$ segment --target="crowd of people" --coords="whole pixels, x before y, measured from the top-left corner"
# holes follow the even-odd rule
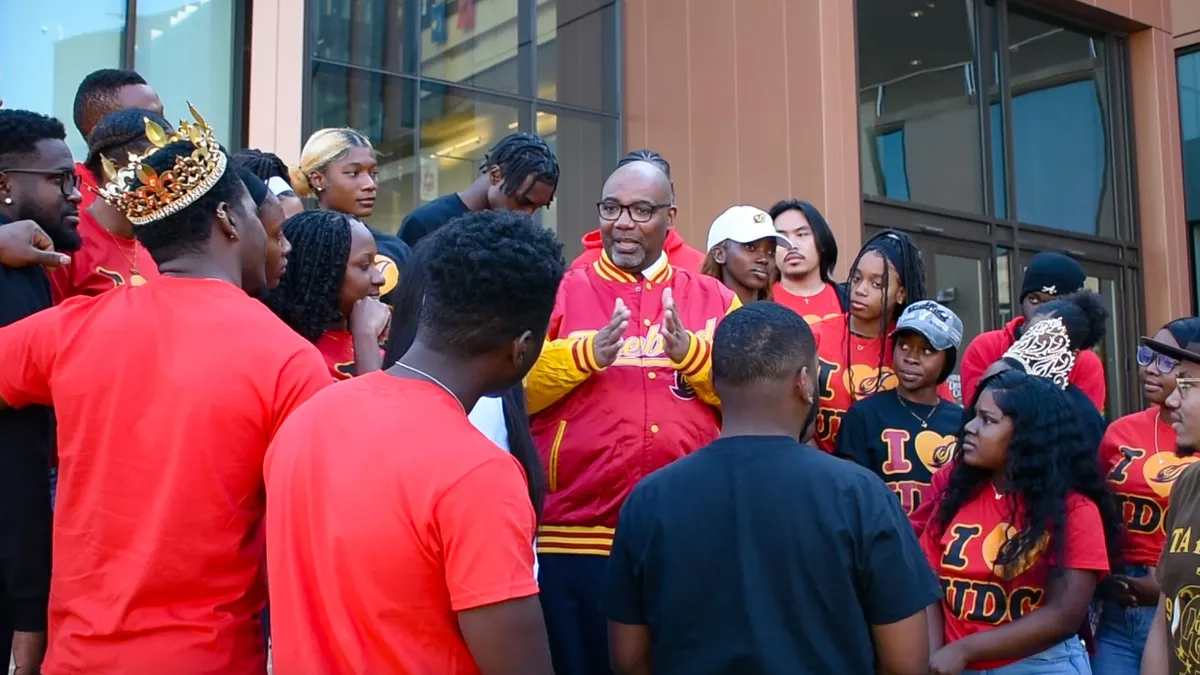
[[[239,675],[348,674],[616,675],[801,673],[1174,675],[1200,671],[1200,538],[1200,472],[1200,394],[1200,318],[1179,317],[1136,345],[1147,409],[1107,422],[1104,364],[1094,351],[1111,322],[1104,300],[1086,288],[1083,268],[1066,254],[1039,252],[1022,274],[1017,318],[964,344],[962,320],[928,293],[922,252],[906,233],[888,230],[869,239],[837,281],[838,241],[814,205],[788,197],[768,208],[735,204],[712,222],[703,252],[681,238],[670,163],[650,149],[627,154],[598,189],[597,224],[570,265],[559,240],[530,216],[553,203],[560,167],[544,139],[518,132],[495,143],[472,186],[421,205],[392,227],[368,226],[377,199],[378,161],[369,137],[349,128],[316,131],[292,167],[267,150],[228,151],[194,107],[172,125],[151,85],[133,71],[97,70],[79,85],[72,122],[87,141],[87,157],[72,157],[63,123],[39,112],[0,108],[0,638],[18,673]]]

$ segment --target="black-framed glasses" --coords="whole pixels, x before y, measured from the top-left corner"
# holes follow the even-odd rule
[[[1136,356],[1137,362],[1140,367],[1147,367],[1153,362],[1160,373],[1165,374],[1172,372],[1179,365],[1179,360],[1166,355],[1160,354],[1150,347],[1145,345],[1139,345],[1136,352]]]
[[[627,211],[632,221],[638,223],[644,223],[649,221],[658,210],[671,207],[671,204],[658,204],[647,202],[636,202],[627,206],[615,201],[601,201],[596,204],[599,217],[606,221],[615,221],[619,219],[623,211]]]
[[[6,169],[0,169],[0,173],[21,173],[37,175],[56,176],[61,192],[65,196],[69,196],[80,186],[80,179],[74,169],[45,169],[4,168]]]

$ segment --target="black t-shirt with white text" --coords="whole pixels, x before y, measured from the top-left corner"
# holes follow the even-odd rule
[[[942,596],[906,516],[886,486],[864,469],[782,436],[725,437],[650,475],[637,485],[622,509],[609,562],[604,606],[610,621],[648,626],[653,637],[652,658],[656,675],[819,673],[875,673],[871,626],[889,624],[914,615]]]
[[[853,461],[876,474],[896,493],[906,514],[910,514],[919,506],[929,487],[933,473],[950,461],[956,446],[955,436],[963,422],[963,407],[941,399],[935,407],[900,399],[897,389],[874,394],[854,404],[843,417],[834,455]]]

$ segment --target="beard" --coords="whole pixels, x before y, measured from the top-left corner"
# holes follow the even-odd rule
[[[43,228],[51,240],[56,251],[68,253],[74,252],[79,250],[82,244],[81,237],[76,229],[72,228],[61,221],[54,226]]]

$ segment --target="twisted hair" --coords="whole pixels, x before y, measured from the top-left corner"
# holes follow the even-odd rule
[[[501,185],[502,192],[509,196],[514,195],[528,177],[533,176],[535,182],[541,182],[556,188],[559,180],[559,167],[555,154],[541,137],[534,134],[521,132],[508,135],[501,139],[485,156],[480,173],[485,173],[498,166],[503,178]]]
[[[279,318],[301,336],[314,343],[334,324],[342,318],[339,301],[351,249],[351,218],[338,212],[314,210],[302,212],[288,219],[284,225],[284,233],[292,246],[287,268],[276,289],[268,294],[265,302]]]
[[[119,166],[126,163],[130,154],[142,154],[151,144],[145,132],[145,120],[151,120],[168,132],[172,131],[172,126],[163,116],[145,109],[132,108],[115,111],[104,116],[94,128],[88,139],[88,152],[84,165],[97,180],[105,180],[102,165],[102,157],[107,157]]]
[[[671,174],[671,168],[669,162],[658,152],[648,149],[638,149],[630,152],[618,161],[617,168],[625,166],[632,163],[641,161],[651,163],[660,169],[666,175],[670,182],[672,202],[675,198],[675,188]]]
[[[1096,450],[1071,398],[1050,381],[1014,369],[1001,372],[984,380],[979,391],[992,391],[997,406],[1012,422],[1013,433],[1008,446],[1008,458],[1004,473],[1009,490],[1016,493],[1017,499],[1009,501],[1008,522],[1019,524],[1019,532],[1002,546],[995,562],[997,567],[1032,561],[1039,553],[1045,537],[1049,534],[1052,571],[1061,572],[1064,562],[1063,551],[1068,534],[1065,530],[1070,493],[1079,493],[1097,505],[1104,528],[1107,553],[1114,570],[1120,562],[1120,544],[1123,518],[1096,462]],[[934,519],[934,532],[940,537],[959,511],[981,490],[992,475],[990,471],[956,461]],[[965,424],[974,414],[978,395],[957,435],[960,449],[965,436]]]
[[[853,279],[858,270],[861,259],[868,253],[875,252],[885,261],[885,269],[895,269],[901,289],[905,289],[905,299],[892,307],[887,306],[891,274],[884,274],[883,281],[879,336],[885,339],[884,347],[881,351],[877,371],[880,375],[875,378],[873,393],[878,393],[885,379],[881,374],[887,357],[891,353],[889,327],[911,303],[926,300],[925,272],[920,250],[909,235],[895,230],[886,230],[877,234],[866,242],[852,263],[848,279],[849,291],[853,292]],[[847,320],[843,342],[846,364],[851,364],[850,320]],[[853,398],[857,392],[852,370],[847,370],[850,374],[849,388]]]
[[[107,114],[119,108],[119,91],[126,86],[147,85],[146,80],[134,70],[100,69],[91,73],[84,78],[77,89],[73,104],[73,119],[76,127],[84,138],[89,138],[96,124]]]
[[[242,194],[247,194],[247,189],[232,167],[227,166],[221,176],[208,191],[194,202],[177,212],[149,223],[135,226],[135,236],[159,266],[185,254],[203,252],[212,235],[212,219],[219,205],[225,203],[241,216],[250,216],[243,208]],[[176,159],[191,155],[196,147],[189,141],[176,141],[162,148],[144,160],[144,164],[160,175],[174,166]],[[129,190],[135,190],[143,186],[142,181],[135,176]]]
[[[245,149],[233,155],[232,160],[235,165],[247,169],[263,181],[264,183],[274,177],[282,178],[290,187],[292,185],[289,167],[281,158],[272,153],[257,149]]]
[[[1067,330],[1070,348],[1076,351],[1093,348],[1102,341],[1106,333],[1109,313],[1102,298],[1094,292],[1084,289],[1038,306],[1033,316],[1052,316],[1061,318]]]
[[[827,284],[834,284],[833,275],[838,258],[838,247],[835,236],[821,212],[811,203],[797,199],[788,199],[777,202],[768,212],[773,221],[786,212],[793,210],[801,211],[810,225],[817,251],[820,258],[819,271],[820,278]]]

